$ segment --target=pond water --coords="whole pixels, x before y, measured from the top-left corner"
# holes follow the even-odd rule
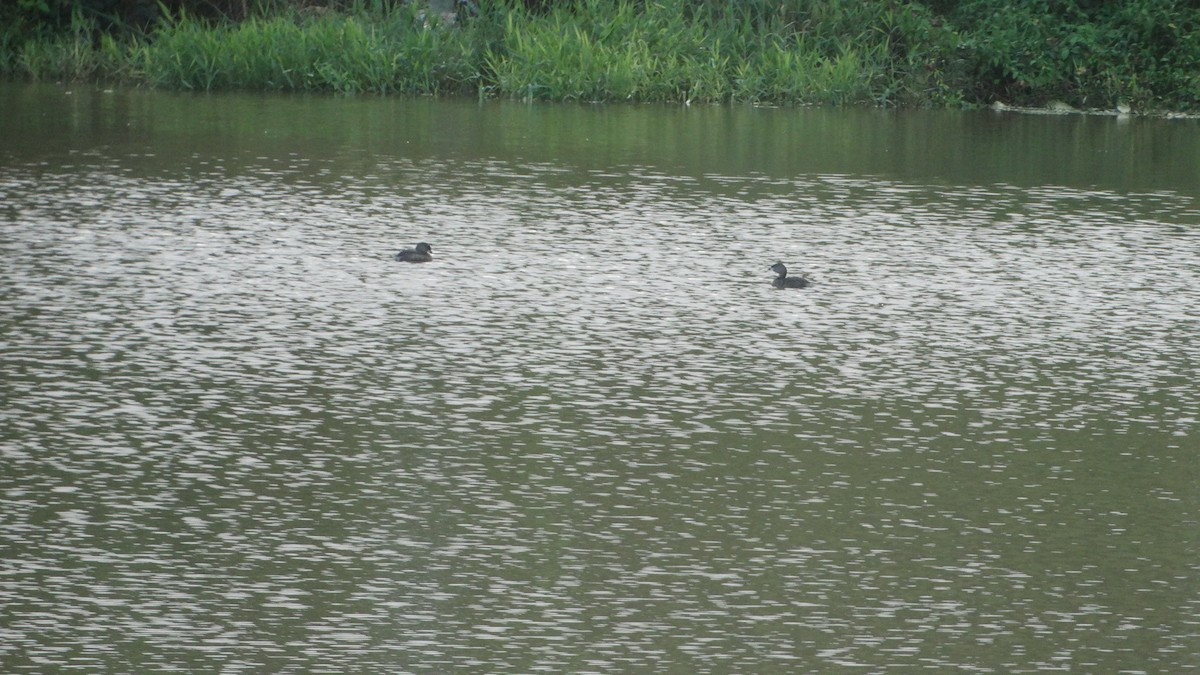
[[[532,105],[504,102],[193,95],[0,84],[0,670],[7,672],[579,672],[816,672],[926,668],[987,672],[1179,672],[1200,666],[1200,389],[1200,125],[1197,121],[900,111]],[[773,290],[769,266],[779,260],[814,283],[805,290]],[[421,240],[433,244],[433,263],[399,264],[390,255]]]

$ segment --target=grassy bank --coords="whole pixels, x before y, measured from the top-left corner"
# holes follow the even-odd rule
[[[1183,0],[1099,3],[1089,11],[1080,3],[1045,0],[908,2],[901,0],[749,0],[733,3],[710,0],[579,0],[528,4],[486,0],[458,17],[444,17],[411,3],[339,6],[278,5],[237,20],[194,16],[182,10],[161,16],[144,31],[116,30],[81,11],[54,30],[23,30],[16,21],[0,37],[0,76],[45,80],[111,80],[176,89],[209,90],[232,89],[392,94],[460,94],[572,101],[747,102],[782,104],[863,104],[893,106],[941,106],[1004,101],[1032,106],[1059,99],[1080,107],[1110,107],[1125,101],[1140,109],[1196,110],[1200,103],[1200,10]]]

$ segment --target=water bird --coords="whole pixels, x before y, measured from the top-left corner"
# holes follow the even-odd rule
[[[809,281],[802,277],[787,277],[788,272],[786,266],[781,262],[777,262],[769,268],[779,276],[772,280],[772,286],[779,289],[788,288],[804,288],[811,285]]]
[[[394,258],[396,261],[417,263],[422,262],[429,262],[433,259],[431,254],[432,248],[430,244],[422,242],[417,244],[414,248],[401,250],[395,254]]]

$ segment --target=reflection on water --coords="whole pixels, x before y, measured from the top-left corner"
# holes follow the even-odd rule
[[[977,671],[1178,671],[1197,665],[1196,433],[1200,250],[1195,199],[1181,194],[918,184],[847,175],[676,175],[632,166],[577,172],[562,164],[377,157],[365,172],[341,176],[335,160],[196,161],[148,175],[99,150],[62,167],[0,168],[0,355],[4,386],[0,487],[0,663],[5,671],[384,672],[792,672],[941,666]],[[779,259],[816,282],[810,290],[774,291],[768,266]],[[434,263],[398,265],[390,254],[419,240],[434,244]]]

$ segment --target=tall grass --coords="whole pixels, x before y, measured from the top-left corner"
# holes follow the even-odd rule
[[[167,88],[200,90],[233,89],[388,94],[456,94],[573,101],[742,102],[796,104],[940,106],[971,102],[1043,103],[1055,97],[1092,108],[1128,100],[1138,107],[1200,108],[1200,10],[1189,0],[1133,0],[1127,3],[1084,3],[1054,0],[477,0],[478,14],[453,23],[427,13],[419,0],[220,0],[244,8],[236,14],[240,21],[178,13],[159,20],[147,34],[129,25],[107,33],[77,13],[66,27],[26,30],[37,22],[1,3],[0,18],[23,19],[0,27],[0,77],[77,80],[114,79]]]
[[[475,81],[474,65],[465,59],[464,34],[427,24],[412,5],[405,5],[389,15],[370,18],[356,15],[323,14],[310,17],[297,16],[252,18],[235,25],[211,27],[204,22],[182,16],[161,29],[145,53],[145,76],[155,86],[198,90],[239,89],[294,91],[329,91],[348,94],[367,93],[450,93],[471,90]]]
[[[134,76],[133,65],[136,61],[137,44],[129,41],[119,41],[109,34],[97,33],[92,22],[76,14],[68,31],[42,39],[25,41],[8,52],[0,72],[13,72],[25,74],[32,79],[51,79],[71,81],[104,80],[119,80]]]
[[[54,39],[26,41],[5,68],[10,74],[43,79],[115,77],[166,88],[200,90],[234,89],[388,94],[459,93],[570,101],[755,101],[779,103],[902,103],[935,98],[904,69],[897,67],[897,54],[911,60],[914,49],[896,50],[883,3],[836,0],[745,0],[735,3],[682,0],[587,0],[555,4],[543,11],[529,10],[524,2],[482,1],[480,15],[451,27],[416,3],[360,2],[345,13],[288,8],[269,16],[253,16],[240,22],[215,22],[180,13],[161,22],[150,36],[119,41],[105,37],[96,48],[90,31],[82,28]]]
[[[854,33],[839,32],[845,27],[813,20],[812,11],[838,3],[806,2],[776,3],[754,2],[702,5],[682,0],[635,3],[628,0],[584,0],[572,6],[559,6],[541,15],[509,10],[505,19],[504,39],[486,58],[497,91],[510,96],[559,100],[750,101],[802,103],[894,103],[902,91],[908,99],[930,94],[922,70],[898,67],[887,12],[862,13],[846,18],[843,24],[856,26]],[[790,5],[807,8],[806,13],[767,10]],[[901,58],[910,59],[912,52],[905,49]],[[863,2],[862,7],[875,8],[882,6]]]

